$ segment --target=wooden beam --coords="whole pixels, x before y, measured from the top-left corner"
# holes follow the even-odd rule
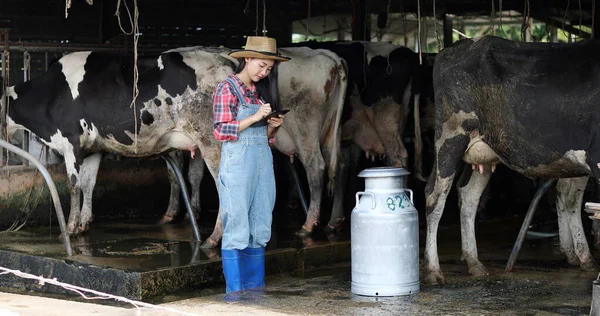
[[[366,0],[353,0],[352,2],[354,15],[353,18],[354,23],[352,25],[352,40],[359,41],[370,41],[370,21],[369,16],[367,13]]]

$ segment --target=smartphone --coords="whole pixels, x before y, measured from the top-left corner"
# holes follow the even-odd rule
[[[265,117],[264,120],[267,120],[273,117],[277,117],[281,115],[284,115],[289,112],[289,109],[284,109],[286,110],[274,110]]]

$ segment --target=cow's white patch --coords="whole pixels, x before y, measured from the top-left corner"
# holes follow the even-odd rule
[[[598,163],[597,165],[597,169],[598,167],[600,170],[600,163]]]
[[[157,60],[158,67],[161,71],[162,69],[163,71],[164,67],[162,60],[162,56],[159,56]]]
[[[183,58],[183,62],[191,68],[194,69],[197,80],[198,90],[212,90],[220,82],[226,79],[227,76],[233,72],[233,69],[226,67],[215,67],[219,64],[218,59],[222,58],[219,54],[215,55],[214,52],[218,52],[218,50],[212,52],[195,50],[197,51],[181,51],[180,53]]]
[[[387,58],[393,50],[397,49],[399,47],[389,43],[383,42],[363,42],[363,45],[365,45],[367,54],[367,62],[370,63],[373,58],[377,56],[381,56]]]
[[[68,84],[70,88],[73,99],[76,99],[79,95],[78,88],[78,84],[83,80],[85,73],[84,65],[85,65],[87,59],[91,52],[76,52],[66,55],[59,60],[62,66],[62,71]]]
[[[67,138],[63,136],[59,129],[55,134],[50,137],[50,143],[42,139],[45,144],[51,148],[57,150],[64,158],[66,170],[70,181],[72,175],[75,175],[76,179],[79,180],[79,175],[75,167],[75,161],[74,148]]]
[[[174,131],[165,135],[165,140],[168,148],[175,148],[180,150],[184,150],[195,151],[197,147],[196,143],[188,136],[182,132],[178,131]]]
[[[563,158],[575,163],[585,166],[586,166],[589,171],[589,168],[587,166],[586,159],[587,156],[585,150],[569,150],[564,154]]]
[[[83,133],[80,137],[80,143],[82,148],[90,148],[98,138],[99,136],[99,132],[95,125],[92,123],[91,125],[87,123],[84,119],[81,119],[80,122],[81,128],[82,126]]]
[[[15,123],[10,116],[7,116],[7,131],[9,139],[12,138],[16,131],[21,130],[26,130],[30,132],[32,132],[31,131],[22,125]]]
[[[12,87],[8,87],[6,91],[7,92],[7,96],[12,98],[13,100],[17,100],[18,98],[18,96],[14,88],[14,86],[10,86]]]

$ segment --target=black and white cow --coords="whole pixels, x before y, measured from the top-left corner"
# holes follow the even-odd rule
[[[480,275],[488,273],[478,258],[474,229],[475,213],[480,196],[498,162],[530,178],[560,178],[558,185],[559,196],[557,200],[561,246],[571,264],[580,264],[583,269],[596,269],[596,264],[590,253],[581,223],[580,208],[587,175],[592,175],[597,181],[600,176],[600,122],[597,110],[600,105],[600,42],[591,40],[570,44],[525,43],[513,42],[495,37],[484,37],[477,40],[463,40],[444,50],[436,57],[433,76],[436,108],[435,137],[435,163],[426,188],[427,233],[425,255],[426,281],[434,284],[444,282],[437,252],[437,230],[449,190],[461,160],[474,167],[465,168],[458,185],[461,208],[462,259],[466,260],[471,274]]]
[[[129,157],[146,157],[159,155],[173,149],[188,150],[194,153],[198,148],[213,178],[217,178],[221,144],[212,137],[212,94],[217,83],[233,72],[237,61],[227,57],[227,49],[187,48],[171,51],[152,57],[138,58],[139,82],[139,95],[136,100],[137,126],[134,125],[134,113],[129,105],[132,99],[133,65],[131,56],[126,56],[96,52],[79,52],[65,55],[43,75],[30,81],[10,87],[6,91],[9,101],[8,122],[11,133],[20,128],[27,129],[40,138],[43,142],[63,155],[71,188],[71,203],[68,227],[69,234],[74,235],[86,231],[92,219],[91,197],[102,153],[109,152]],[[322,188],[326,170],[332,191],[339,153],[341,113],[346,86],[347,74],[344,60],[325,50],[296,49],[284,52],[293,59],[281,67],[280,86],[283,104],[291,110],[286,121],[286,128],[301,130],[295,146],[301,159],[311,172],[311,177],[317,188]],[[313,195],[308,222],[318,217],[321,190],[317,190]],[[82,188],[84,192],[84,206],[80,206],[80,196]]]
[[[408,167],[408,154],[402,139],[407,123],[411,99],[418,99],[422,91],[427,92],[422,95],[433,98],[431,89],[427,89],[427,84],[431,87],[431,81],[426,82],[423,77],[428,71],[422,71],[417,55],[408,48],[385,43],[357,42],[320,42],[309,41],[294,44],[294,47],[305,47],[329,50],[344,59],[348,66],[349,86],[342,118],[342,135],[344,160],[340,167],[340,175],[337,181],[331,215],[326,230],[336,231],[342,225],[344,218],[343,197],[347,191],[356,192],[355,176],[349,176],[356,172],[360,151],[365,152],[366,157],[374,159],[381,154],[386,155],[385,164],[398,167]],[[175,178],[171,177],[171,196],[168,210],[163,218],[163,222],[170,221],[179,208],[179,187]],[[190,167],[190,181],[195,191],[200,185],[202,166],[192,161]],[[306,236],[312,232],[312,226],[305,226],[299,235]],[[199,200],[195,194],[192,199],[193,209],[199,209]],[[296,135],[292,132],[277,134],[295,139]],[[292,156],[294,149],[284,148],[282,152]],[[421,162],[419,147],[415,162]],[[420,135],[420,127],[415,123],[415,128]],[[421,174],[419,165],[417,173]],[[416,101],[415,106],[420,106]],[[414,144],[420,144],[420,140]]]

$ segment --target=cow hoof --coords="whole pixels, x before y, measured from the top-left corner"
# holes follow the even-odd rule
[[[295,233],[298,237],[303,238],[307,238],[311,236],[312,232],[310,231],[309,231],[303,227],[300,230]]]
[[[592,272],[598,271],[598,267],[595,261],[593,260],[589,260],[585,262],[582,262],[580,266],[581,270],[585,271]]]
[[[172,222],[174,217],[169,215],[163,215],[163,216],[159,222],[157,223],[160,224],[167,224]]]
[[[473,276],[479,277],[480,276],[485,276],[490,275],[482,264],[478,264],[470,267],[469,268],[469,273]]]
[[[576,255],[574,256],[568,256],[567,259],[568,263],[572,266],[583,266],[583,265],[580,261],[578,257]]]
[[[443,276],[441,272],[428,272],[425,278],[425,282],[428,284],[433,285],[441,285],[445,283],[444,277]]]
[[[338,225],[328,225],[323,229],[326,234],[335,234],[341,231],[342,229],[342,227]]]
[[[202,248],[201,246],[201,250],[208,259],[212,259],[219,258],[219,252],[217,249],[211,248]]]
[[[218,242],[215,241],[209,238],[208,239],[207,238],[203,244],[199,247],[207,249],[216,248],[218,246]]]
[[[194,212],[196,221],[200,220],[199,219],[199,211],[196,211]],[[184,218],[187,222],[188,221],[190,217],[189,218],[189,213],[186,213]]]
[[[79,227],[78,233],[81,234],[88,232],[89,228],[89,223],[85,223],[87,224],[80,224]]]

